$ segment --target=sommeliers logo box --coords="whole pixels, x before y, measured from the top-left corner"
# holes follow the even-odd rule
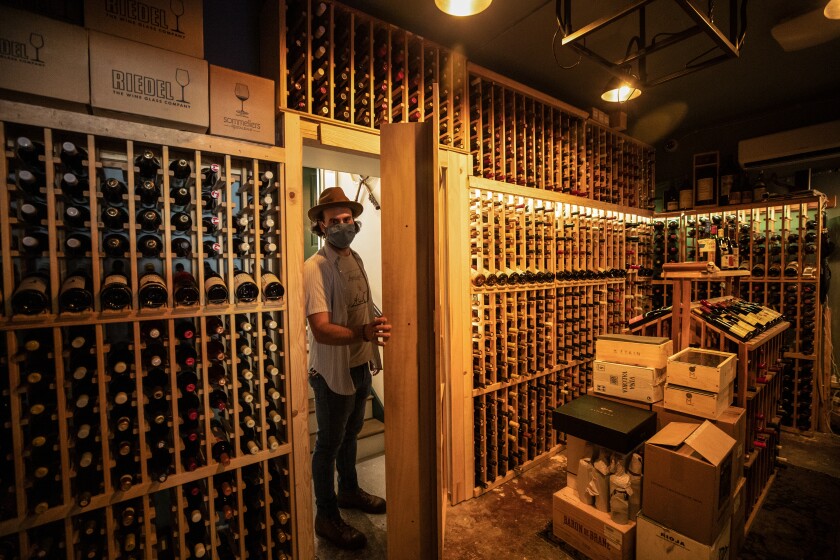
[[[203,17],[203,5],[201,0],[85,0],[85,24],[89,29],[103,32],[198,58],[204,58]]]
[[[91,103],[94,113],[120,117],[147,123],[201,132],[207,131],[209,117],[208,88],[208,66],[206,61],[127,40],[96,32],[90,32],[90,59]]]
[[[216,66],[210,65],[209,69],[210,79],[210,134],[224,136],[269,144],[275,144],[274,103],[274,81]]]
[[[4,96],[21,100],[20,95],[8,94],[14,92],[68,101],[74,104],[87,105],[90,101],[90,91],[88,73],[88,33],[85,29],[22,11],[0,6],[0,89],[9,90]]]

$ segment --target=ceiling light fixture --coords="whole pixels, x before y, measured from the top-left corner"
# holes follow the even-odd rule
[[[642,91],[638,86],[633,83],[635,81],[631,75],[624,79],[616,77],[611,78],[601,96],[602,100],[609,102],[624,103],[640,96]]]
[[[469,16],[477,14],[485,10],[491,4],[492,0],[435,0],[435,4],[441,11],[454,16]]]
[[[831,19],[840,19],[840,0],[830,0],[827,4],[824,9],[824,14],[826,18]]]

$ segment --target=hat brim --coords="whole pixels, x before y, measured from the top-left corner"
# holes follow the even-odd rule
[[[363,211],[363,206],[358,202],[346,200],[348,201],[337,201],[316,205],[310,208],[307,214],[309,218],[312,222],[317,222],[319,213],[326,209],[336,207],[345,207],[350,209],[354,219],[360,215]]]

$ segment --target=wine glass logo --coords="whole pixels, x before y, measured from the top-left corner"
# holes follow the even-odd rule
[[[190,82],[190,76],[188,70],[180,68],[177,68],[175,77],[176,81],[181,87],[181,98],[179,101],[183,103],[187,103],[184,96],[184,89]]]
[[[31,45],[35,48],[35,62],[42,62],[40,58],[39,53],[40,49],[44,46],[44,38],[41,34],[33,32],[30,36],[29,40]]]
[[[235,96],[240,100],[241,104],[241,108],[237,111],[237,115],[244,116],[248,115],[248,112],[244,110],[244,101],[249,98],[249,89],[247,84],[237,83],[235,85]]]
[[[184,14],[185,10],[184,4],[182,0],[170,0],[170,6],[172,11],[175,16],[176,20],[176,26],[174,31],[178,33],[182,33],[179,26],[180,22],[180,17]]]

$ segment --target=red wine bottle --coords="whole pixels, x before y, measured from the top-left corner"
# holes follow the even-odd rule
[[[199,300],[199,292],[197,283],[193,275],[187,271],[182,263],[177,263],[175,267],[175,273],[173,277],[174,292],[173,296],[176,305],[185,306],[195,305]]]

